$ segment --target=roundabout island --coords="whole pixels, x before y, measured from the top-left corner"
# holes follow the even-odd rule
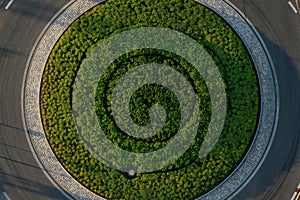
[[[252,175],[259,167],[267,153],[272,140],[278,112],[277,85],[271,62],[261,40],[251,25],[227,3],[212,1],[160,1],[156,3],[149,1],[115,1],[100,2],[90,1],[84,3],[77,1],[72,2],[55,18],[42,35],[29,62],[25,85],[25,96],[24,112],[26,125],[29,130],[36,130],[46,137],[37,137],[33,134],[28,136],[40,161],[56,184],[64,190],[66,195],[74,198],[107,199],[222,199],[231,197],[250,180]],[[181,128],[190,135],[190,130],[196,130],[191,142],[185,142],[186,136],[182,137],[182,144],[171,150],[179,150],[182,146],[185,152],[177,154],[163,153],[150,158],[153,162],[145,161],[144,155],[164,148],[175,140]],[[108,139],[114,146],[127,152],[134,152],[134,156],[123,160],[121,156],[113,162],[115,151],[107,147],[104,139]],[[104,43],[112,38],[127,38],[124,34],[133,30],[142,30],[140,35],[131,35],[122,42],[112,43]],[[118,93],[114,92],[122,78],[130,73],[130,80]],[[189,86],[182,88],[178,78],[174,79],[177,72]],[[121,106],[125,106],[127,111],[116,106],[127,94],[131,94]],[[182,42],[192,41],[200,45],[198,50],[195,45],[181,46]],[[131,130],[128,121],[129,117],[137,126],[137,130]],[[148,130],[141,129],[155,123],[149,130],[160,130],[144,135]],[[101,54],[103,44],[109,47],[105,53]],[[117,51],[130,45],[131,51]],[[194,66],[195,62],[188,58],[196,58],[201,64]],[[93,125],[100,124],[103,135]],[[172,162],[166,162],[166,158],[176,156]],[[94,84],[85,86],[79,85],[90,81]],[[160,163],[158,169],[153,170],[154,163]],[[173,31],[159,31],[153,32],[153,28]],[[117,124],[123,121],[127,122],[121,127]],[[121,55],[113,60],[110,55]],[[141,44],[134,42],[137,38],[141,40]],[[191,94],[195,99],[185,99]],[[125,111],[129,113],[127,117],[122,115]],[[217,123],[221,124],[221,128],[215,128]],[[173,37],[174,30],[179,38]],[[206,66],[214,66],[215,71]],[[147,84],[142,80],[151,80]],[[107,67],[100,67],[107,62]],[[184,112],[188,117],[181,117]],[[188,111],[184,106],[191,107]],[[168,40],[172,47],[168,46]]]

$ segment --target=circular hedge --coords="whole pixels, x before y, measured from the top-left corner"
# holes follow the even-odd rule
[[[207,8],[191,0],[130,0],[126,1],[116,0],[111,0],[98,5],[77,19],[60,38],[50,55],[43,74],[41,93],[41,112],[45,132],[50,145],[58,159],[68,172],[87,188],[106,198],[115,199],[191,199],[209,191],[230,174],[242,159],[255,133],[259,111],[259,93],[258,82],[253,64],[241,40],[224,20]],[[139,173],[132,176],[108,167],[93,157],[85,147],[78,134],[73,118],[72,107],[72,87],[78,70],[81,64],[95,46],[115,34],[138,27],[156,27],[169,28],[183,33],[191,37],[204,47],[211,55],[221,74],[226,87],[227,107],[226,120],[221,136],[212,151],[204,158],[198,158],[198,152],[206,132],[210,119],[210,100],[207,88],[202,78],[188,62],[176,55],[156,49],[145,49],[134,51],[122,56],[113,63],[99,80],[95,100],[98,119],[107,136],[116,145],[124,149],[137,152],[147,152],[162,148],[176,133],[180,112],[176,98],[168,89],[160,85],[150,84],[144,86],[135,92],[131,99],[130,107],[132,119],[139,125],[146,125],[149,121],[149,109],[153,104],[158,103],[166,109],[167,117],[166,126],[156,135],[148,139],[138,139],[131,137],[120,131],[114,122],[110,108],[110,97],[116,81],[127,71],[135,66],[147,63],[162,63],[175,69],[188,79],[200,100],[199,107],[201,119],[197,135],[188,151],[173,164],[159,171],[151,173]]]

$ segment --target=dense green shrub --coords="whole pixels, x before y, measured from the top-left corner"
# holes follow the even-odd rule
[[[161,131],[154,136],[149,138],[143,139],[134,138],[122,133],[115,124],[111,111],[111,106],[110,104],[112,91],[119,78],[120,78],[128,71],[138,66],[149,63],[164,64],[178,71],[191,83],[199,100],[201,123],[198,130],[198,137],[196,138],[194,148],[199,148],[207,129],[210,119],[210,113],[204,108],[210,108],[210,100],[208,90],[200,74],[188,63],[179,57],[174,55],[171,59],[169,53],[160,50],[144,49],[130,52],[122,56],[113,63],[100,80],[98,85],[96,97],[96,110],[101,127],[105,130],[109,139],[116,142],[114,144],[126,150],[136,152],[150,152],[161,148],[165,146],[173,135],[176,134],[179,128],[181,112],[179,103],[175,95],[170,90],[159,85],[151,84],[146,85],[135,92],[131,99],[131,103],[129,107],[132,119],[139,125],[145,125],[150,123],[149,108],[154,104],[158,102],[165,108],[168,115],[166,124]],[[194,74],[193,77],[189,75]]]
[[[208,9],[190,0],[130,0],[126,1],[116,0],[110,0],[90,10],[73,23],[56,44],[49,57],[43,76],[41,92],[41,110],[44,127],[49,143],[62,165],[80,182],[91,190],[106,198],[121,199],[191,199],[208,191],[225,178],[237,165],[245,153],[255,132],[259,107],[259,94],[258,83],[253,65],[247,52],[240,39],[224,20]],[[84,146],[80,139],[75,126],[71,107],[72,87],[76,74],[83,60],[89,56],[90,50],[107,38],[122,31],[138,27],[151,27],[149,26],[170,28],[182,32],[196,40],[209,52],[219,69],[226,86],[227,104],[227,112],[225,125],[220,138],[213,151],[200,160],[197,155],[205,134],[210,118],[210,100],[206,86],[200,75],[196,73],[192,66],[181,58],[170,53],[157,50],[144,50],[131,52],[117,59],[106,72],[106,76],[99,80],[96,98],[96,108],[98,117],[108,136],[115,144],[125,149],[140,152],[146,152],[163,147],[169,139],[176,133],[178,118],[174,117],[180,114],[175,96],[164,87],[149,84],[135,92],[130,105],[132,117],[138,125],[148,124],[149,116],[140,113],[146,113],[150,106],[158,100],[163,104],[168,114],[168,123],[161,132],[151,139],[139,140],[129,137],[120,131],[112,132],[111,128],[114,124],[109,108],[110,97],[113,87],[109,87],[125,72],[120,69],[129,69],[140,64],[151,63],[162,63],[175,68],[189,80],[201,100],[199,112],[203,117],[200,124],[197,136],[189,150],[177,161],[173,165],[154,173],[137,174],[134,178],[129,178],[121,172],[110,168],[95,159]],[[142,103],[148,96],[152,97],[148,103]],[[152,89],[157,92],[151,94]]]

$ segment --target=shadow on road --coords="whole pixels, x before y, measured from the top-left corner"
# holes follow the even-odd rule
[[[66,175],[57,172],[51,171],[48,170],[37,165],[34,165],[30,164],[20,161],[7,157],[0,155],[0,159],[4,159],[9,162],[14,162],[12,163],[20,164],[24,166],[27,166],[33,168],[40,169],[47,172],[48,173],[56,174],[57,175],[64,176]],[[35,153],[30,150],[25,149],[21,148],[8,144],[1,142],[0,141],[0,145],[15,149],[16,150],[20,150],[22,154],[27,153],[31,153],[29,154]],[[0,123],[0,127],[3,126],[17,130],[23,132],[21,133],[25,133],[24,129],[19,128],[12,126],[6,124]],[[30,130],[28,130],[27,133],[38,137],[42,137],[43,139],[44,135],[41,133]],[[54,158],[50,158],[48,159],[52,159]]]
[[[279,121],[273,144],[267,157],[264,163],[256,175],[247,187],[240,192],[234,199],[237,200],[253,199],[258,200],[274,200],[289,199],[292,195],[294,191],[289,188],[285,188],[286,183],[287,184],[295,185],[294,190],[300,180],[300,176],[295,178],[289,183],[286,182],[289,171],[295,164],[295,156],[298,151],[300,127],[300,109],[299,105],[300,99],[300,89],[299,72],[292,60],[282,48],[277,45],[261,32],[259,32],[265,43],[272,58],[275,67],[279,85],[280,103]]]
[[[43,167],[39,166],[36,162],[30,160],[33,160],[32,151],[25,149],[9,144],[5,143],[5,141],[0,141],[0,149],[5,150],[8,154],[3,155],[0,150],[0,162],[5,164],[0,166],[0,200],[1,198],[1,192],[7,188],[9,193],[13,195],[9,188],[13,188],[16,193],[24,191],[27,191],[26,194],[34,193],[44,197],[48,199],[67,199],[63,198],[62,194],[58,193],[56,187],[49,183],[49,185],[43,184],[45,183],[43,171],[49,174],[57,176],[63,176],[67,178],[71,178],[58,172],[48,170]],[[15,130],[23,134],[26,132],[22,129],[4,123],[0,123],[0,126]],[[19,175],[18,170],[23,171],[19,174],[30,172],[32,178],[30,179],[24,177]],[[28,131],[27,134],[32,134],[38,137],[44,137],[43,134],[32,131]],[[23,156],[19,157],[14,157],[15,153]],[[24,199],[30,199],[30,197],[24,197]],[[3,189],[2,183],[6,186]],[[79,200],[83,197],[78,196]],[[10,170],[1,170],[7,168]],[[10,174],[10,172],[14,172],[14,174]],[[52,157],[48,159],[53,159]]]
[[[7,186],[9,186],[14,188],[17,190],[25,190],[31,193],[36,193],[45,197],[45,198],[62,199],[61,196],[62,195],[56,195],[57,193],[57,189],[53,186],[49,186],[37,181],[35,182],[31,180],[26,179],[12,174],[10,174],[3,172],[0,171],[0,179],[4,180],[3,183],[4,184]]]
[[[17,15],[21,15],[25,17],[29,17],[34,18],[38,20],[44,21],[48,21],[53,17],[53,13],[55,13],[61,8],[55,4],[48,1],[43,1],[23,0],[18,0],[18,2],[14,2],[9,11]]]
[[[5,47],[0,47],[0,58],[5,58],[12,57],[14,56],[21,55],[21,53],[15,50]]]
[[[39,137],[43,138],[44,137],[44,133],[43,135],[42,133],[31,130],[27,130],[27,133],[33,135],[37,137]],[[19,128],[6,124],[0,122],[0,126],[2,126],[14,129],[20,131],[24,132],[26,130]]]

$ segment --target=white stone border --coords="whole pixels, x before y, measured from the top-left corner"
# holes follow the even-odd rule
[[[269,151],[273,141],[277,127],[279,115],[279,89],[275,69],[272,60],[264,43],[263,40],[254,26],[244,15],[238,8],[228,1],[212,0],[195,0],[198,2],[208,7],[218,14],[229,23],[241,38],[248,50],[255,66],[259,80],[260,90],[260,116],[255,137],[247,153],[239,165],[223,182],[203,196],[196,199],[199,200],[217,200],[232,199],[247,185],[257,172],[263,163]]]
[[[50,181],[69,199],[100,200],[104,199],[84,187],[71,176],[58,161],[49,145],[45,135],[41,118],[39,101],[41,80],[45,66],[52,49],[62,34],[71,24],[75,20],[84,13],[91,8],[104,1],[100,0],[95,1],[91,0],[73,0],[61,9],[48,24],[40,35],[31,53],[29,60],[28,60],[26,72],[23,79],[23,101],[22,99],[23,107],[24,126],[26,129],[28,141],[36,155],[35,157],[40,166],[43,170]]]
[[[37,41],[28,61],[25,75],[23,81],[23,87],[22,102],[24,125],[26,128],[28,142],[32,146],[32,150],[36,153],[35,157],[49,179],[67,198],[82,199],[104,199],[85,188],[72,177],[62,166],[57,160],[48,143],[43,128],[40,112],[39,101],[40,87],[43,71],[49,55],[56,42],[73,21],[85,12],[105,0],[74,0],[66,5],[50,22],[41,34]],[[255,65],[258,75],[260,85],[261,97],[261,101],[260,120],[258,124],[257,132],[253,142],[247,154],[236,170],[225,180],[215,188],[197,199],[216,200],[231,199],[236,194],[245,186],[257,171],[263,162],[269,150],[272,143],[277,125],[279,109],[279,103],[278,86],[274,69],[272,62],[264,44],[258,33],[251,23],[244,18],[240,11],[228,3],[220,0],[195,0],[198,2],[212,9],[226,20],[235,30],[240,36],[246,45]]]

